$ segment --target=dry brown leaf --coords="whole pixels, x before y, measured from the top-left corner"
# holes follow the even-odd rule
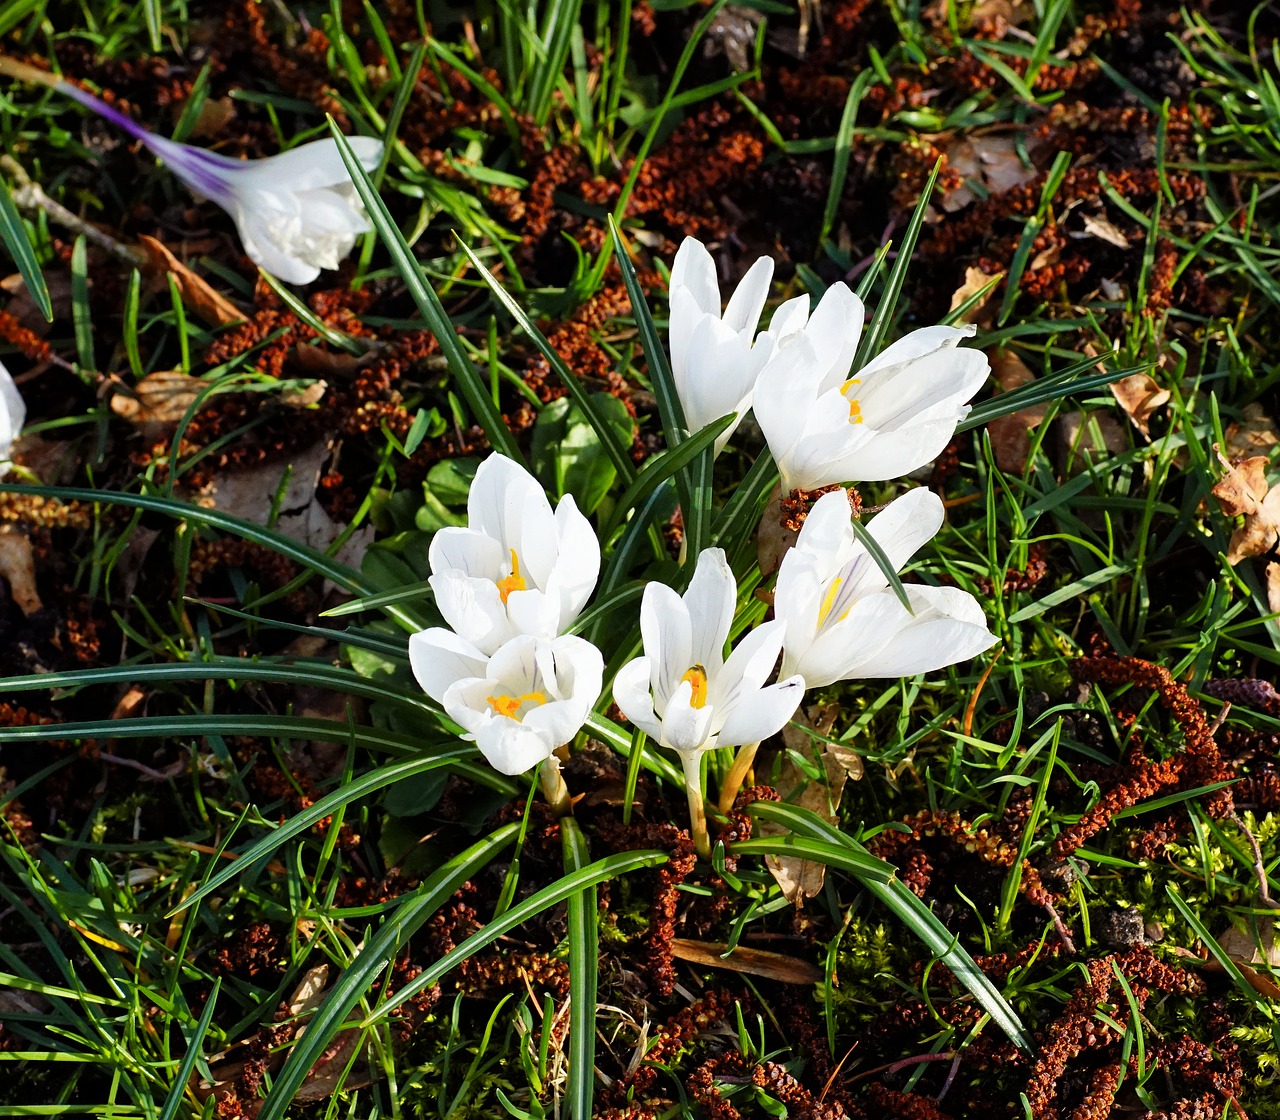
[[[1057,263],[1061,254],[1061,247],[1055,244],[1037,253],[1028,264],[1027,272],[1035,272]]]
[[[190,133],[191,137],[197,139],[209,139],[218,137],[236,117],[235,102],[229,97],[215,98],[206,98],[202,103]],[[176,125],[186,107],[186,103],[175,103],[173,109],[173,118]]]
[[[240,469],[225,469],[205,491],[195,496],[196,503],[263,525],[270,523],[286,470],[290,471],[288,482],[279,500],[275,529],[292,539],[326,552],[346,527],[333,520],[315,497],[321,474],[332,453],[330,444],[322,440],[297,455],[287,464],[271,463]],[[358,569],[373,535],[373,526],[365,526],[353,534],[336,554],[336,560]]]
[[[1038,138],[1024,135],[1023,144],[1032,161],[1032,167],[1025,166],[1019,149],[1018,136],[1007,131],[972,133],[954,139],[944,149],[949,170],[980,185],[990,195],[999,196],[1029,181],[1039,173],[1033,163],[1045,146]],[[978,194],[965,183],[940,194],[940,204],[945,211],[954,212],[974,201]]]
[[[342,351],[329,350],[316,345],[300,343],[294,346],[293,357],[304,372],[323,378],[338,380],[352,378],[362,358]]]
[[[851,777],[856,781],[862,777],[862,759],[852,748],[823,741],[806,733],[802,728],[807,727],[824,737],[829,733],[839,710],[834,704],[819,711],[799,711],[791,724],[783,730],[783,740],[787,748],[820,765],[824,773],[823,781],[811,781],[806,773],[786,754],[779,760],[779,776],[774,784],[784,801],[811,810],[834,824],[845,782]],[[766,866],[788,900],[798,907],[821,890],[825,877],[825,864],[789,856],[766,856]],[[772,822],[760,822],[761,835],[781,836],[790,832],[786,827]]]
[[[147,257],[145,268],[153,277],[168,273],[174,277],[184,304],[201,320],[210,325],[225,325],[245,320],[246,316],[231,301],[211,287],[208,283],[175,257],[163,243],[147,235],[140,235],[139,242]]]
[[[1168,402],[1171,397],[1170,391],[1160,387],[1153,377],[1144,373],[1135,373],[1113,382],[1108,387],[1133,424],[1144,437],[1150,439],[1150,422],[1154,412]]]
[[[966,270],[963,284],[952,293],[949,310],[954,311],[981,290],[997,276],[1002,274],[990,274],[970,265]],[[980,301],[966,311],[957,321],[968,323],[977,322],[979,315],[990,300],[996,289],[992,288]]]
[[[110,406],[114,413],[141,429],[145,438],[152,441],[163,437],[166,431],[177,424],[197,398],[209,389],[209,383],[176,370],[155,372],[146,376],[132,387],[132,393],[118,392],[111,397]]]
[[[766,579],[778,570],[785,554],[794,545],[799,533],[781,526],[781,499],[780,486],[776,484],[763,512],[757,532],[757,555],[762,578]]]
[[[1031,445],[1030,431],[1042,423],[1047,413],[1048,403],[1034,406],[994,419],[986,425],[997,466],[1007,474],[1021,475],[1025,468]],[[993,378],[1000,392],[1007,392],[1036,380],[1035,375],[1015,351],[1007,349],[994,349],[988,352]]]
[[[699,941],[675,938],[670,941],[672,955],[677,959],[706,967],[721,968],[791,984],[811,985],[823,980],[823,971],[812,963],[782,954],[738,946],[726,957],[726,943]]]
[[[294,990],[288,1001],[289,1014],[296,1017],[312,1012],[318,1007],[324,996],[324,988],[329,972],[329,965],[321,964],[308,970]],[[301,1028],[295,1033],[295,1038],[300,1036],[302,1032]]]
[[[1225,432],[1226,440],[1225,454],[1232,459],[1244,458],[1253,455],[1263,455],[1280,442],[1275,423],[1259,403],[1247,404],[1242,411],[1243,421],[1230,423]]]
[[[1268,462],[1266,456],[1255,456],[1242,460],[1229,460],[1222,453],[1219,445],[1215,444],[1214,450],[1226,473],[1210,491],[1218,500],[1224,514],[1229,517],[1244,516],[1244,522],[1232,535],[1227,556],[1228,562],[1233,565],[1248,557],[1261,555],[1272,551],[1280,538],[1280,488],[1270,488],[1265,473]]]
[[[0,576],[8,584],[10,597],[27,618],[44,608],[37,589],[34,552],[30,540],[13,526],[4,525],[0,527]]]
[[[1125,430],[1116,419],[1102,412],[1089,412],[1075,411],[1059,415],[1056,427],[1057,455],[1059,463],[1072,474],[1078,474],[1086,469],[1086,454],[1095,462],[1128,449],[1128,438]]]
[[[282,405],[296,409],[305,409],[315,407],[323,397],[328,388],[327,383],[321,380],[314,382],[300,390],[290,390],[281,392],[278,399]]]
[[[1128,249],[1130,244],[1128,238],[1112,223],[1104,217],[1090,216],[1086,215],[1084,219],[1084,226],[1086,233],[1090,235],[1122,249]]]

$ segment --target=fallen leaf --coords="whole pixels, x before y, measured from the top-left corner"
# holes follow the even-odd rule
[[[783,729],[783,740],[787,748],[819,765],[823,772],[823,781],[813,781],[788,753],[779,760],[779,775],[773,784],[784,801],[811,810],[834,824],[844,786],[849,778],[860,779],[863,771],[861,757],[851,748],[823,741],[820,737],[828,735],[838,712],[838,706],[830,705],[816,713],[799,710],[791,725]],[[822,889],[826,869],[824,864],[789,856],[766,856],[766,866],[788,900],[798,907],[802,906],[805,898],[814,896]],[[787,835],[787,827],[772,822],[760,822],[760,833],[767,836]],[[818,733],[818,738],[806,733],[805,727]]]
[[[326,382],[322,380],[311,383],[302,389],[282,391],[279,396],[279,402],[286,407],[297,409],[306,409],[315,407],[323,397],[328,387]]]
[[[139,242],[147,257],[144,267],[151,276],[173,275],[184,304],[205,323],[212,325],[224,325],[245,320],[246,316],[231,301],[211,287],[208,283],[175,257],[163,243],[147,235],[140,235]]]
[[[235,103],[229,96],[216,99],[207,97],[201,105],[190,133],[191,137],[197,139],[209,139],[218,137],[236,117]],[[176,125],[186,107],[186,102],[174,103],[173,118]]]
[[[1253,402],[1242,409],[1243,421],[1231,423],[1224,433],[1226,440],[1225,454],[1232,459],[1244,458],[1253,455],[1264,455],[1280,442],[1275,423],[1259,403]]]
[[[362,358],[342,351],[327,349],[317,345],[298,343],[293,350],[294,359],[304,372],[323,378],[340,379],[350,379],[354,374]]]
[[[1006,474],[1021,475],[1025,469],[1031,446],[1031,431],[1041,424],[1047,414],[1048,402],[998,417],[989,422],[987,428],[997,466]],[[988,352],[993,378],[1000,392],[1007,392],[1035,381],[1035,375],[1015,351],[1008,349],[993,349]]]
[[[168,430],[177,424],[200,395],[209,389],[209,383],[179,371],[156,371],[144,377],[133,386],[131,392],[117,392],[110,398],[110,408],[117,415],[141,429],[144,438],[153,441],[163,438]]]
[[[1229,460],[1222,453],[1219,445],[1215,444],[1214,450],[1225,470],[1224,476],[1214,486],[1211,492],[1218,500],[1225,517],[1244,516],[1244,524],[1235,530],[1230,541],[1227,559],[1233,566],[1247,557],[1260,555],[1273,551],[1280,536],[1280,488],[1270,488],[1265,473],[1268,462],[1266,456],[1255,456],[1242,460]]]
[[[1058,462],[1072,474],[1078,474],[1086,469],[1086,452],[1095,462],[1102,458],[1128,450],[1128,439],[1125,430],[1116,419],[1104,413],[1075,411],[1059,415],[1056,434]]]
[[[347,527],[333,520],[316,498],[316,491],[323,469],[333,453],[330,442],[320,441],[295,456],[287,463],[267,463],[246,468],[223,470],[206,489],[193,497],[204,508],[214,508],[261,525],[270,524],[273,513],[279,512],[273,528],[291,539],[321,551],[327,551]],[[339,550],[334,559],[358,569],[373,535],[373,526],[367,525],[354,533]],[[291,472],[285,484],[285,471]]]
[[[949,310],[954,311],[975,295],[1000,274],[989,274],[973,266],[966,267],[964,283],[952,293]],[[959,322],[972,323],[976,322],[980,313],[990,300],[996,289],[993,287],[981,300],[967,310],[958,320]]]
[[[29,617],[44,608],[37,589],[34,552],[29,538],[11,525],[0,525],[0,575],[9,586],[9,595],[25,616]]]
[[[728,956],[724,956],[727,946],[724,942],[706,942],[675,938],[670,941],[672,955],[677,959],[706,967],[721,968],[791,984],[811,985],[823,980],[823,971],[812,963],[782,954],[738,946]]]
[[[1061,247],[1055,244],[1039,252],[1030,261],[1027,270],[1029,272],[1035,272],[1054,264],[1060,259]]]
[[[1024,164],[1017,133],[992,131],[983,133],[972,132],[951,141],[943,149],[949,170],[962,176],[966,183],[941,193],[940,204],[948,212],[958,211],[980,196],[970,183],[977,184],[987,195],[999,196],[1029,181],[1037,175],[1036,158],[1045,148],[1044,141],[1024,133],[1021,145],[1031,161],[1031,167]]]
[[[762,578],[766,579],[777,571],[786,552],[794,545],[799,531],[784,528],[781,523],[782,512],[780,486],[776,484],[761,517],[757,533],[757,557]]]
[[[1130,242],[1124,233],[1104,217],[1087,215],[1083,218],[1085,233],[1122,249],[1129,248]]]
[[[310,1013],[319,1005],[323,998],[325,985],[329,971],[328,964],[320,964],[308,970],[295,988],[288,1001],[290,1015],[297,1017]],[[300,1036],[302,1032],[300,1028],[295,1037]]]
[[[1171,394],[1169,390],[1160,387],[1153,377],[1144,373],[1135,373],[1113,382],[1109,386],[1112,393],[1138,431],[1146,438],[1150,439],[1150,422],[1154,412],[1170,400]]]

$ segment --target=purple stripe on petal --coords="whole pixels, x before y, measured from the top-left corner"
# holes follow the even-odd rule
[[[92,110],[105,119],[116,125],[132,136],[147,143],[153,137],[150,132],[131,118],[99,98],[76,86],[64,81],[58,81],[55,87],[68,96]]]

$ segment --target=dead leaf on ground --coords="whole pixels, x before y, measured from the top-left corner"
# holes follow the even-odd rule
[[[362,359],[355,355],[338,350],[329,350],[318,345],[298,343],[293,350],[293,357],[304,372],[321,378],[340,379],[349,379],[353,377]]]
[[[210,325],[223,325],[244,321],[247,315],[184,264],[160,241],[147,235],[140,235],[139,242],[147,257],[144,268],[152,276],[162,276],[167,273],[174,277],[184,304],[202,321]]]
[[[787,551],[794,545],[799,531],[784,528],[781,524],[782,509],[780,487],[776,484],[762,515],[757,534],[757,555],[762,578],[766,579],[777,571]]]
[[[275,509],[280,513],[273,528],[291,539],[321,551],[328,551],[347,526],[333,520],[316,498],[316,491],[323,469],[333,453],[331,443],[320,441],[292,458],[291,463],[269,463],[242,469],[225,469],[206,490],[194,496],[199,505],[220,510],[261,525],[268,525]],[[373,526],[367,525],[353,533],[334,557],[340,562],[358,569],[373,536]],[[276,499],[287,470],[291,472],[277,508]]]
[[[838,713],[838,706],[830,705],[820,711],[799,711],[791,724],[783,730],[783,740],[788,749],[819,765],[823,772],[823,780],[813,781],[787,753],[781,757],[775,787],[784,801],[811,810],[834,824],[845,782],[851,777],[856,781],[863,776],[862,758],[851,748],[823,741],[820,737],[828,735]],[[788,900],[798,907],[821,890],[825,877],[825,864],[789,856],[766,856],[766,866]],[[760,822],[761,835],[778,836],[789,834],[787,827],[771,822]],[[804,726],[816,732],[819,738],[806,733]]]
[[[990,274],[970,265],[965,271],[965,276],[963,284],[952,293],[949,310],[954,311],[979,292],[988,284],[1002,273]],[[997,285],[988,292],[975,304],[959,317],[958,322],[975,323],[995,292]]]
[[[53,324],[46,320],[28,289],[21,275],[16,273],[0,279],[0,288],[12,297],[3,309],[23,326],[42,338],[52,330]],[[70,278],[70,272],[50,268],[44,272],[45,285],[49,295],[54,314],[54,321],[71,319],[73,313]]]
[[[1245,558],[1271,552],[1280,537],[1280,488],[1271,488],[1266,479],[1267,457],[1255,456],[1242,460],[1229,460],[1222,453],[1218,444],[1213,448],[1226,472],[1210,491],[1218,500],[1225,517],[1244,516],[1244,524],[1235,530],[1230,541],[1227,559],[1234,566]]]
[[[997,465],[1006,474],[1021,475],[1025,469],[1031,446],[1031,431],[1042,423],[1048,411],[1048,402],[1026,408],[991,420],[986,426]],[[1001,394],[1036,381],[1036,376],[1015,351],[1008,349],[993,349],[988,352],[993,378]]]
[[[117,392],[111,397],[110,406],[114,413],[139,428],[145,438],[152,441],[162,438],[166,432],[179,422],[193,403],[209,388],[209,383],[177,370],[153,372],[133,385],[131,393]]]
[[[738,946],[726,957],[727,944],[720,942],[705,942],[675,938],[670,943],[673,956],[677,959],[706,967],[721,968],[791,984],[811,985],[823,980],[823,971],[812,963],[782,954]]]
[[[1047,148],[1044,141],[1027,133],[1021,134],[1022,146],[1031,161],[1031,166],[1024,165],[1017,134],[1006,131],[994,132],[973,132],[953,140],[943,148],[949,170],[978,185],[990,196],[999,196],[1033,179],[1038,173],[1035,163],[1037,156]],[[941,194],[939,203],[948,212],[958,211],[980,196],[967,182]]]
[[[29,538],[12,526],[0,526],[0,577],[8,584],[10,597],[27,618],[44,608],[37,591],[34,552]]]
[[[1109,386],[1111,392],[1139,432],[1146,438],[1150,439],[1150,422],[1154,413],[1171,399],[1170,390],[1160,387],[1153,377],[1145,373],[1135,373],[1113,382]]]
[[[1243,420],[1231,423],[1224,433],[1226,440],[1225,454],[1233,460],[1255,455],[1264,455],[1280,441],[1275,422],[1256,401],[1245,406],[1242,412]]]
[[[1128,449],[1128,438],[1125,430],[1116,419],[1102,412],[1073,411],[1058,416],[1056,436],[1058,461],[1062,469],[1073,475],[1081,473],[1086,467],[1086,454],[1095,462]]]
[[[296,1017],[313,1012],[323,999],[325,985],[329,971],[328,964],[320,964],[308,970],[294,990],[288,1001],[289,1015]],[[300,1036],[301,1028],[294,1036]]]
[[[233,99],[228,96],[220,98],[206,98],[201,105],[190,133],[190,137],[196,139],[209,139],[218,137],[236,117],[236,107]],[[175,102],[173,108],[173,120],[176,125],[186,108],[187,102]]]
[[[1085,234],[1096,238],[1122,249],[1127,249],[1131,246],[1127,236],[1105,217],[1086,215],[1083,219]]]

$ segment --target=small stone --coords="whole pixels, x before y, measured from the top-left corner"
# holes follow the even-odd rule
[[[1120,948],[1143,944],[1145,940],[1145,924],[1140,911],[1135,908],[1106,908],[1095,912],[1090,915],[1094,933],[1102,944],[1112,948]]]

